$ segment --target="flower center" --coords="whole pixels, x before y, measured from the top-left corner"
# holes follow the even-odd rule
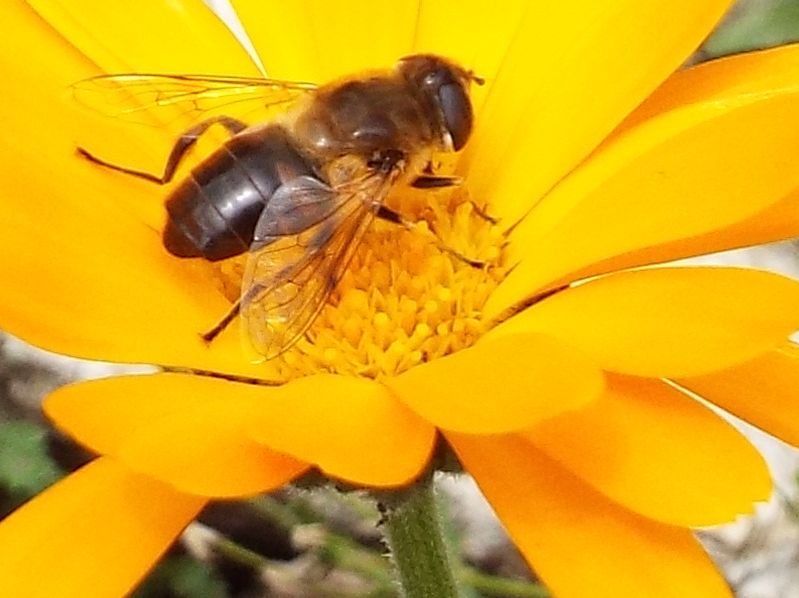
[[[313,324],[294,346],[268,363],[283,380],[324,372],[376,378],[398,374],[416,365],[460,350],[473,344],[483,332],[482,306],[505,273],[501,265],[505,237],[496,225],[467,199],[466,190],[418,191],[405,188],[386,203],[416,225],[410,230],[398,224],[376,219],[364,236],[343,276]],[[228,296],[236,297],[241,265],[228,263],[222,270],[223,284]],[[466,259],[485,262],[484,268],[467,263]]]

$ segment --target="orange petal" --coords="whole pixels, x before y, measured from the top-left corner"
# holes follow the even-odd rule
[[[280,487],[303,472],[309,466],[253,442],[246,434],[246,425],[265,404],[258,400],[258,387],[187,375],[161,374],[162,375],[118,377],[71,385],[58,390],[45,401],[46,412],[62,429],[96,451],[114,456],[131,468],[166,482],[183,491],[208,497],[234,497],[251,495]]]
[[[753,502],[767,500],[771,491],[771,481],[764,459],[741,434],[712,411],[674,388],[658,380],[610,375],[606,394],[584,409],[545,421],[523,435],[538,448],[608,497],[638,513],[667,523],[691,527],[712,525],[730,521],[740,514],[750,512]]]
[[[799,387],[799,347],[793,344],[787,344],[745,363],[700,377],[679,379],[678,383],[682,386],[755,426],[795,446],[799,446],[799,403],[796,398]]]
[[[435,439],[435,429],[394,398],[382,385],[360,378],[331,375],[317,375],[296,380],[276,390],[268,410],[262,410],[250,421],[249,430],[253,438],[275,450],[281,451],[315,464],[326,473],[351,482],[372,486],[386,487],[403,485],[415,479],[427,464]]]
[[[799,237],[799,188],[760,212],[744,220],[695,237],[680,239],[655,246],[643,248],[596,262],[579,271],[573,273],[566,278],[581,278],[643,265],[654,264],[721,251],[746,247]],[[504,297],[508,298],[519,290],[521,295],[530,287],[526,280],[516,277],[508,285],[508,289],[500,288],[500,293],[509,293]],[[498,295],[496,300],[498,305],[504,300]]]
[[[111,459],[98,459],[58,483],[26,504],[0,523],[0,593],[9,596],[84,596],[114,598],[128,594],[204,505],[204,500],[177,492],[149,478],[132,474]]]
[[[297,475],[305,467],[284,454],[314,465],[333,476],[366,485],[387,486],[400,485],[414,478],[425,465],[432,449],[435,430],[396,400],[383,387],[366,380],[328,375],[304,378],[280,387],[260,386],[195,375],[164,374],[106,379],[67,387],[51,395],[44,404],[48,415],[64,430],[99,452],[112,454],[150,475],[159,476],[184,489],[218,496],[246,494],[278,487]]]
[[[741,228],[731,245],[706,234],[747,221],[792,194],[799,186],[799,169],[794,168],[792,157],[799,153],[799,139],[791,133],[799,124],[799,86],[795,74],[799,61],[799,47],[790,52],[729,60],[675,75],[657,94],[657,101],[645,105],[646,118],[633,114],[634,125],[627,125],[569,177],[563,180],[514,231],[511,244],[520,263],[493,299],[507,305],[540,287],[616,269],[683,257],[671,244],[684,239],[697,239],[695,253],[706,253],[763,241],[748,227]],[[797,219],[792,219],[794,232],[799,230]],[[675,105],[674,95],[686,102]],[[765,76],[768,66],[777,69]],[[745,85],[740,80],[745,77],[752,82]]]
[[[766,96],[788,92],[797,88],[796,71],[799,66],[799,44],[787,44],[779,47],[733,55],[701,63],[674,73],[633,112],[627,118],[611,136],[615,137],[649,119],[671,111],[714,101],[724,103],[747,95]]]
[[[26,0],[43,19],[106,72],[135,72],[257,75],[258,71],[247,54],[223,24],[201,0],[147,0],[119,5],[93,0]]]
[[[496,328],[490,335],[528,331],[549,335],[585,352],[604,369],[638,376],[673,377],[700,375],[745,361],[781,342],[799,326],[799,282],[770,273],[738,268],[703,267],[676,267],[621,272],[594,279],[556,294],[530,307]]]
[[[388,9],[380,9],[366,0],[340,0],[334,3],[323,0],[307,0],[301,3],[243,0],[234,0],[234,5],[270,76],[325,82],[337,77],[370,68],[391,66],[400,58],[411,52],[417,18],[418,3],[414,1],[395,3]]]
[[[687,58],[709,32],[731,2],[720,0],[704,2],[615,0],[602,2],[580,1],[530,4],[501,66],[483,110],[469,152],[468,182],[475,200],[489,202],[491,212],[502,217],[508,227],[523,214],[564,175],[576,166],[627,114]]]
[[[542,420],[563,412],[582,409],[600,395],[603,385],[602,374],[595,365],[578,352],[552,338],[536,334],[517,334],[478,344],[473,347],[416,367],[396,377],[383,381],[408,405],[421,416],[444,429],[477,434],[495,434],[527,428]]]
[[[516,545],[557,598],[617,598],[621,596],[656,596],[660,598],[684,598],[687,594],[704,598],[732,598],[731,591],[689,530],[652,521],[612,503],[518,437],[480,437],[446,434],[467,469],[473,475]]]

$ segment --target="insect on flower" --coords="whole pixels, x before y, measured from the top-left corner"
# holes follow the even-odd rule
[[[240,298],[216,325],[201,336],[209,343],[240,313],[254,348],[269,360],[292,346],[310,326],[343,274],[361,238],[376,216],[409,227],[410,223],[383,204],[392,187],[403,183],[422,188],[449,186],[458,182],[454,177],[436,176],[431,167],[432,153],[458,151],[465,146],[472,129],[473,115],[469,92],[470,83],[483,83],[476,75],[443,58],[427,54],[404,57],[390,70],[376,71],[318,86],[308,83],[255,78],[130,74],[98,76],[73,85],[76,100],[111,115],[131,120],[144,112],[182,111],[198,121],[180,135],[172,149],[161,177],[110,163],[79,147],[78,153],[95,164],[161,184],[169,183],[186,153],[212,125],[222,125],[232,137],[191,171],[166,199],[168,218],[163,234],[163,246],[174,256],[219,261],[249,252]],[[255,101],[262,107],[289,107],[267,123],[249,126],[224,111]]]

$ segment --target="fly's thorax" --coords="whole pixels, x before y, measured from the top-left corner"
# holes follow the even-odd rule
[[[314,152],[320,161],[326,161],[345,154],[353,154],[368,158],[380,151],[390,149],[408,154],[417,152],[423,148],[438,146],[434,117],[408,88],[407,83],[392,72],[383,74],[336,83],[320,88],[309,102],[294,111],[291,129],[297,140],[310,151]]]

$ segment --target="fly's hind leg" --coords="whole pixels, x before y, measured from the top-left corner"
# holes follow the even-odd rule
[[[230,323],[240,314],[241,308],[241,300],[237,300],[231,307],[222,319],[214,325],[211,329],[200,335],[202,339],[206,344],[210,344],[221,332],[225,330]]]
[[[226,128],[232,137],[247,128],[246,124],[233,118],[225,116],[217,116],[203,121],[192,127],[182,134],[175,143],[168,158],[163,174],[159,176],[149,173],[131,169],[105,161],[95,156],[82,147],[77,147],[77,153],[91,162],[110,169],[150,181],[157,184],[162,185],[171,181],[182,159],[188,151],[211,126],[219,124]]]
[[[225,315],[210,329],[200,335],[203,341],[207,344],[211,343],[218,335],[224,331],[233,320],[241,314],[242,306],[246,306],[255,298],[264,291],[264,285],[260,284],[253,284],[229,309]]]

